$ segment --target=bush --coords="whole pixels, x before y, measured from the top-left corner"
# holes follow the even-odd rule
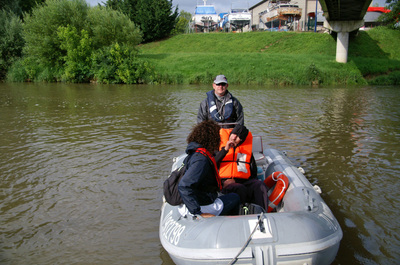
[[[58,35],[58,28],[64,26],[64,27],[69,26],[76,28],[79,33],[84,27],[89,7],[87,3],[83,0],[48,0],[42,5],[32,10],[32,14],[27,14],[24,18],[24,37],[26,41],[26,45],[23,52],[29,57],[36,61],[36,66],[45,68],[48,67],[63,68],[64,62],[64,57],[67,55],[66,50],[61,48],[61,41]]]
[[[319,85],[322,80],[321,74],[319,69],[316,67],[314,63],[310,64],[306,71],[306,78],[309,83],[315,85]]]
[[[378,76],[378,77],[370,81],[369,80],[369,84],[374,85],[400,85],[400,71],[394,71],[386,75]]]
[[[152,68],[148,63],[137,58],[137,50],[129,46],[121,46],[117,43],[113,45],[99,50],[93,55],[92,67],[95,80],[100,83],[122,83],[131,84],[142,83],[146,80],[148,83],[153,81],[153,72]]]
[[[73,82],[88,82],[90,79],[90,59],[92,51],[92,42],[86,30],[82,29],[80,34],[78,34],[77,29],[71,26],[66,27],[59,27],[58,31],[58,35],[61,41],[60,47],[68,53],[64,57],[65,65],[63,77],[63,80]]]
[[[19,59],[14,62],[7,73],[7,80],[11,82],[23,82],[27,80],[28,78],[28,73],[26,72],[25,65],[23,59]]]
[[[127,16],[117,11],[102,7],[89,7],[84,0],[48,0],[46,3],[33,10],[31,15],[27,14],[25,18],[24,35],[26,42],[24,50],[25,55],[23,63],[19,62],[14,68],[10,80],[19,80],[25,75],[25,80],[40,81],[47,81],[88,82],[95,76],[104,82],[121,83],[136,83],[142,81],[149,68],[146,63],[138,60],[136,51],[134,47],[142,41],[142,34],[139,29]],[[20,68],[25,65],[24,71]],[[120,50],[120,45],[124,48]]]

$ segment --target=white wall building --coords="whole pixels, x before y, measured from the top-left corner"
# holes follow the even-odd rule
[[[315,22],[313,18],[317,7],[317,19],[318,25],[322,25],[324,20],[323,13],[322,9],[319,3],[315,0],[297,0],[295,1],[291,1],[291,4],[295,4],[299,6],[302,10],[301,18],[297,23],[296,30],[302,31],[313,30]],[[252,15],[252,21],[251,23],[253,30],[265,30],[266,26],[261,20],[261,13],[265,12],[270,4],[271,3],[275,3],[280,2],[275,0],[264,0],[249,8]]]

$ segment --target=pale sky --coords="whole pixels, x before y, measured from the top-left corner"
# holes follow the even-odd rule
[[[237,1],[227,0],[207,0],[207,4],[211,5],[212,4],[214,5],[217,13],[229,12],[232,6],[235,8],[247,8],[251,7],[260,2],[260,0]],[[194,13],[196,4],[202,5],[205,3],[201,0],[173,0],[174,6],[178,5],[179,11],[183,10],[190,13]],[[89,4],[93,6],[99,3],[106,2],[106,0],[86,0]],[[373,0],[373,3],[378,3],[380,7],[385,5],[385,0]]]

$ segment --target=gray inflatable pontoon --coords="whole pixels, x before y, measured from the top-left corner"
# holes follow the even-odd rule
[[[277,170],[282,172],[289,178],[289,186],[284,197],[277,208],[277,212],[252,214],[232,216],[220,216],[209,218],[182,217],[178,210],[179,206],[171,206],[163,200],[160,222],[159,235],[162,245],[176,264],[268,264],[273,265],[305,264],[309,265],[313,264],[322,265],[332,263],[338,251],[343,234],[339,224],[329,208],[319,194],[320,190],[317,186],[313,187],[300,170],[294,166],[285,154],[274,149],[268,149],[262,150],[261,138],[259,138],[259,151],[253,143],[253,151],[261,176],[268,176]],[[173,169],[177,168],[182,162],[186,155],[182,155],[174,159]],[[258,138],[254,137],[255,143]]]

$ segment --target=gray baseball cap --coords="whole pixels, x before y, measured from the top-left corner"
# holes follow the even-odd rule
[[[214,78],[214,83],[217,84],[224,83],[228,84],[227,78],[223,75],[217,75],[215,79]]]

